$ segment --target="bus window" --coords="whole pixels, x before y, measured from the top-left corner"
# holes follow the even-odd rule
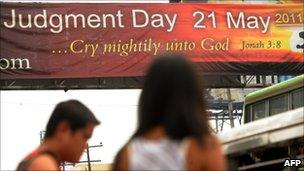
[[[266,117],[265,108],[265,101],[263,101],[252,105],[252,108],[253,120],[256,120],[261,119]]]
[[[292,92],[291,91],[292,101],[292,109],[295,109],[303,106],[304,101],[303,97],[304,99],[304,88],[303,88],[296,90]]]
[[[281,113],[288,110],[288,94],[286,94],[276,97],[272,98],[269,100],[269,104],[270,116]]]
[[[248,123],[251,122],[251,105],[247,105],[249,106],[246,106],[245,111],[245,117],[244,115],[245,119],[244,117],[244,123]]]

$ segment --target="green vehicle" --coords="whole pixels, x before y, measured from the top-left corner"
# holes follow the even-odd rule
[[[224,152],[228,159],[229,170],[233,171],[236,170],[257,171],[261,170],[272,171],[303,171],[304,153],[304,75],[300,75],[284,82],[259,90],[249,94],[245,98],[244,107],[243,124],[239,127],[233,129],[227,132],[219,134],[222,144]],[[292,160],[302,160],[301,164],[297,166],[289,166],[285,164]]]
[[[245,98],[245,111],[243,119],[244,123],[247,123],[278,114],[283,112],[292,110],[304,106],[304,75],[300,75],[291,79],[269,87],[259,90],[249,94]]]

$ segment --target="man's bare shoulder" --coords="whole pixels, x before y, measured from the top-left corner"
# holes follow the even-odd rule
[[[57,171],[59,169],[57,163],[54,158],[49,155],[45,154],[41,155],[34,159],[29,166],[29,170],[37,171],[41,170],[48,171],[52,171],[56,170]]]

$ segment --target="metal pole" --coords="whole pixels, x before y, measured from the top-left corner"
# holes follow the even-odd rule
[[[43,140],[43,133],[44,132],[40,131],[40,144],[42,144]]]
[[[218,123],[219,125],[218,120],[218,113],[215,114],[216,130],[216,134],[217,133],[219,132],[218,127]]]
[[[90,160],[89,149],[89,145],[87,143],[87,152],[88,166],[88,170],[91,171],[91,165]]]
[[[234,124],[233,111],[233,107],[231,97],[231,92],[229,87],[227,90],[228,104],[228,110],[230,121],[231,128],[234,128]]]

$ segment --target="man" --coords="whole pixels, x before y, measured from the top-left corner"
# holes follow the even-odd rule
[[[60,163],[65,161],[73,163],[78,162],[85,148],[86,148],[88,139],[91,137],[95,126],[99,125],[100,123],[95,117],[93,113],[83,104],[76,100],[71,100],[59,103],[55,108],[47,124],[46,129],[45,137],[43,142],[40,146],[21,161],[17,168],[18,171],[35,170],[59,170]]]

